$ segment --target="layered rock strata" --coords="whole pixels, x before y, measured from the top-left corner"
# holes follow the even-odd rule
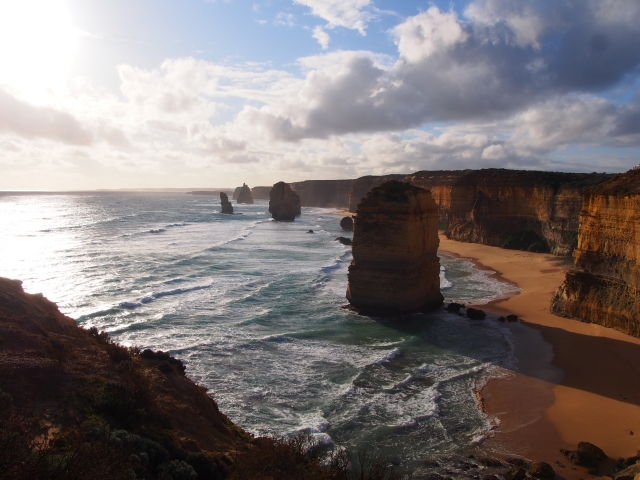
[[[221,209],[221,213],[226,214],[233,214],[233,207],[231,203],[229,202],[227,194],[223,192],[220,192]]]
[[[245,184],[243,184],[242,188],[241,186],[237,198],[237,203],[240,204],[253,204],[254,202],[251,192],[250,188]]]
[[[352,179],[348,180],[310,180],[299,182],[294,182],[290,184],[291,188],[300,196],[302,206],[309,207],[336,208],[347,208],[349,205],[349,197],[355,180]]]
[[[387,182],[371,190],[358,205],[352,245],[353,261],[349,267],[347,297],[353,308],[365,314],[384,315],[403,315],[425,310],[441,305],[443,300],[440,290],[440,269],[437,251],[439,245],[438,230],[438,207],[428,191],[396,180]]]
[[[640,338],[640,170],[632,170],[585,192],[580,218],[578,245],[574,252],[575,265],[573,270],[567,273],[565,282],[561,285],[551,302],[551,309],[554,313],[613,328]]]
[[[423,171],[402,177],[403,181],[429,190],[439,208],[440,218],[447,237],[455,240],[536,251],[547,251],[560,255],[568,255],[577,244],[578,217],[582,204],[582,193],[588,188],[608,180],[612,176],[604,174],[583,174],[495,169],[447,171]],[[350,210],[362,198],[364,189],[388,177],[363,177],[354,183],[350,200]]]
[[[301,204],[300,197],[293,191],[289,185],[283,182],[277,182],[270,191],[269,211],[274,219],[278,221],[294,221],[296,217],[301,215]]]

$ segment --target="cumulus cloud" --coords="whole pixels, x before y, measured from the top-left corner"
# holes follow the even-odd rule
[[[54,140],[72,145],[90,145],[93,141],[93,135],[71,114],[48,107],[38,107],[22,101],[0,89],[0,132],[10,132],[25,138],[44,138]]]
[[[357,30],[363,35],[365,35],[366,23],[374,16],[365,8],[370,4],[370,0],[293,0],[297,3],[309,7],[313,14],[327,21],[329,28],[340,27]]]
[[[330,37],[320,26],[316,26],[313,31],[313,33],[312,37],[318,41],[324,51],[328,48]]]

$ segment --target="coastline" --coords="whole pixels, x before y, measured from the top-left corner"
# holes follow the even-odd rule
[[[552,464],[558,474],[565,478],[585,478],[585,469],[571,465],[560,452],[560,448],[575,449],[578,442],[587,441],[599,446],[612,458],[634,456],[640,447],[640,358],[640,340],[612,329],[556,316],[549,312],[549,302],[553,293],[563,280],[567,265],[560,265],[561,259],[552,255],[531,253],[449,240],[440,234],[440,251],[473,260],[480,269],[492,269],[496,278],[514,283],[521,289],[518,293],[477,307],[497,315],[516,314],[521,320],[517,323],[506,322],[504,326],[510,329],[518,363],[510,378],[490,379],[479,393],[485,412],[498,421],[492,437],[483,443],[483,447],[497,454],[504,453],[517,454],[532,460],[542,460]]]

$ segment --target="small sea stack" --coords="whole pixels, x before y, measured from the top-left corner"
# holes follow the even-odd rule
[[[348,274],[347,298],[353,308],[364,314],[392,316],[409,314],[434,308],[444,303],[440,289],[440,268],[437,250],[439,245],[438,230],[439,217],[438,208],[429,191],[409,184],[394,180],[385,183],[371,190],[358,205],[352,244],[353,259]]]
[[[301,215],[301,204],[300,197],[293,191],[289,185],[284,182],[277,182],[270,191],[269,211],[274,219],[277,221],[294,221],[296,217]]]
[[[241,187],[237,197],[237,203],[240,204],[253,204],[254,202],[251,192],[250,188],[245,184],[243,182],[243,186]]]
[[[343,217],[340,222],[340,226],[343,230],[348,231],[353,231],[353,222],[354,224],[352,217],[348,216],[347,217]]]
[[[233,214],[233,207],[231,203],[229,202],[227,193],[221,192],[220,191],[221,209],[221,213],[224,214]]]

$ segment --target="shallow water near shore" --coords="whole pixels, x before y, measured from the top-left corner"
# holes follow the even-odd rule
[[[491,421],[479,411],[473,391],[490,376],[503,375],[514,363],[509,330],[494,321],[475,322],[443,310],[399,319],[379,319],[360,316],[345,309],[346,274],[351,258],[350,249],[333,240],[344,233],[329,209],[304,208],[302,217],[292,223],[271,222],[266,201],[234,206],[237,215],[220,215],[219,198],[172,194],[128,193],[88,193],[53,195],[0,195],[0,215],[4,225],[0,233],[0,276],[22,279],[27,292],[41,292],[82,325],[102,328],[120,343],[168,351],[187,363],[187,375],[209,388],[221,410],[240,426],[256,434],[287,434],[308,430],[325,443],[354,448],[373,448],[409,467],[417,467],[426,457],[464,453],[487,433]],[[471,261],[441,255],[441,285],[445,299],[481,304],[514,291],[514,286],[491,279],[490,272],[475,269]]]

